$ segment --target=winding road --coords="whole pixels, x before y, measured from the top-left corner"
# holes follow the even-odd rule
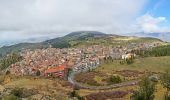
[[[80,88],[94,90],[104,90],[109,89],[122,87],[131,86],[138,84],[139,80],[135,80],[126,82],[121,82],[123,83],[116,84],[105,86],[87,86],[82,84],[75,81],[74,78],[75,73],[73,72],[69,75],[68,80],[69,82],[75,86],[76,86]]]

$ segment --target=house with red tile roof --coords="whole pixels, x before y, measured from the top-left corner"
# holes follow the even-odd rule
[[[45,70],[44,75],[47,76],[51,76],[64,77],[66,74],[66,66],[64,65],[60,65],[60,66],[52,68]]]

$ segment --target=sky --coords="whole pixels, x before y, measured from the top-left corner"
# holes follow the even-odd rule
[[[170,29],[170,0],[0,0],[0,46],[3,45],[12,44],[22,42],[36,42],[65,35],[71,32],[76,31],[99,31],[110,34],[129,35],[130,33],[134,33],[137,35],[138,32],[143,32],[143,36],[146,33],[160,32],[163,33],[157,37],[163,39],[165,36],[168,41],[167,35],[170,36]]]

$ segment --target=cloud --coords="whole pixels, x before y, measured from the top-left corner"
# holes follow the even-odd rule
[[[64,35],[69,32],[83,30],[95,30],[110,33],[121,33],[129,29],[128,27],[140,13],[147,0],[0,0],[0,39],[9,40],[26,39],[34,37],[43,36],[51,36],[55,34],[55,36],[60,36]]]
[[[165,29],[164,28],[160,26],[160,24],[166,22],[166,18],[164,17],[155,17],[149,14],[146,14],[138,18],[137,19],[137,25],[140,29],[139,30],[141,29],[142,31],[147,32],[158,32],[165,31]]]
[[[165,41],[169,41],[170,42],[169,38],[170,36],[170,27],[166,26],[163,25],[166,24],[167,20],[166,21],[166,17],[160,16],[161,17],[156,17],[148,13],[145,14],[137,18],[135,22],[131,25],[130,24],[129,29],[130,33],[127,34],[126,32],[124,35],[133,36],[149,37],[153,37],[158,38]]]

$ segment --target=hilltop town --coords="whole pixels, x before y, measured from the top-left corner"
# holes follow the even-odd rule
[[[148,85],[156,81],[160,90],[165,91],[161,84],[162,80],[160,79],[161,75],[164,75],[164,71],[169,69],[169,44],[158,39],[150,38],[131,37],[112,35],[107,35],[102,33],[84,32],[74,32],[63,37],[45,41],[41,43],[35,43],[31,48],[29,43],[27,47],[22,44],[17,44],[13,46],[5,47],[7,51],[12,53],[7,54],[0,62],[1,73],[0,80],[0,98],[19,98],[26,99],[31,98],[31,100],[54,100],[58,97],[58,100],[72,100],[76,99],[81,100],[100,100],[113,99],[117,98],[129,100],[138,91],[136,87],[140,87],[140,83],[149,78]],[[162,96],[156,96],[156,98],[162,98],[164,92],[158,91],[157,94],[162,94]],[[12,47],[17,49],[9,49]],[[143,79],[146,75],[147,79]],[[5,49],[3,47],[1,50]]]
[[[37,71],[40,71],[40,75],[42,76],[45,75],[45,71],[51,68],[54,68],[59,66],[62,65],[66,68],[64,69],[71,68],[76,72],[85,72],[89,70],[95,69],[101,63],[104,58],[110,57],[115,60],[116,59],[125,59],[132,55],[136,56],[137,55],[131,51],[136,50],[145,50],[162,45],[158,42],[154,42],[152,43],[133,43],[129,44],[126,46],[109,46],[97,45],[89,46],[78,48],[65,48],[61,49],[53,48],[42,49],[30,50],[28,49],[24,50],[20,53],[23,58],[23,60],[14,64],[11,65],[8,70],[9,70],[11,74],[20,75],[36,75]],[[52,72],[52,73],[56,73],[57,71],[56,69],[56,72]]]

